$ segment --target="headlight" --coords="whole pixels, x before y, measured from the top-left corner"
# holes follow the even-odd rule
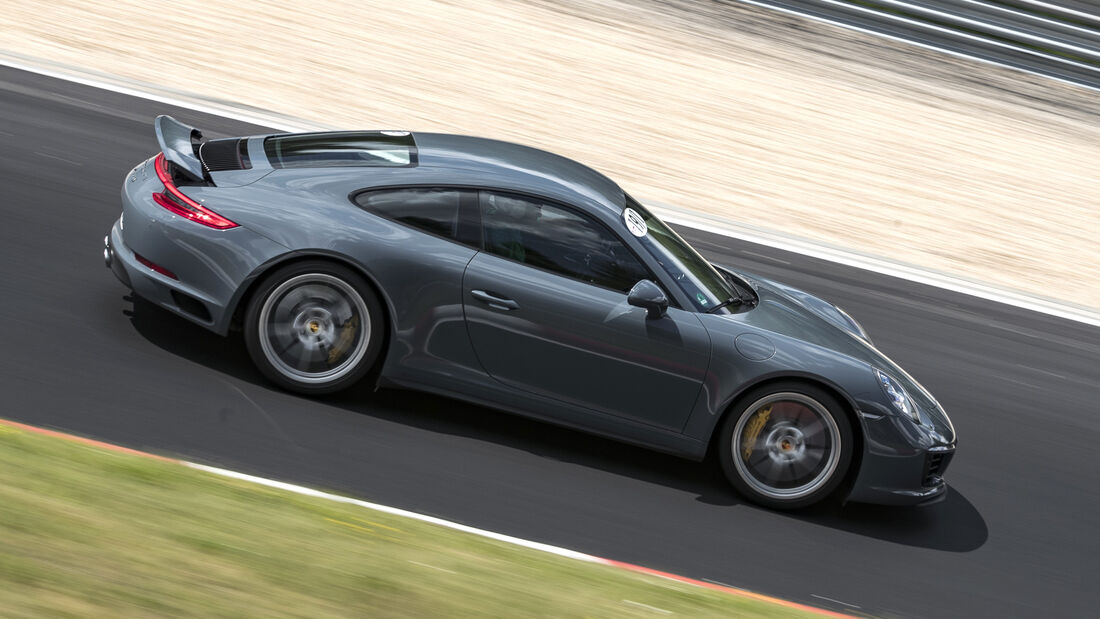
[[[908,395],[898,382],[877,368],[873,368],[874,373],[882,389],[896,410],[908,416],[916,423],[920,423],[920,418],[916,407]]]

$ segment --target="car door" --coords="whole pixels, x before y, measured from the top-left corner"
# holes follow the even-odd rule
[[[640,279],[654,279],[647,269],[611,229],[577,210],[543,200],[482,190],[480,198],[484,249],[467,266],[463,280],[463,302],[469,335],[476,354],[485,371],[496,380],[511,387],[596,411],[676,431],[683,427],[699,393],[709,362],[710,337],[695,314],[673,307],[660,319],[647,319],[645,310],[627,304],[627,291]]]

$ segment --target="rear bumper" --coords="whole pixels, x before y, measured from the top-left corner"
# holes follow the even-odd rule
[[[127,287],[132,289],[132,285],[129,274],[126,270],[121,260],[117,258],[113,243],[111,239],[113,235],[113,228],[104,239],[104,246],[103,255],[106,265],[123,284]]]
[[[121,194],[123,214],[114,224],[105,240],[104,261],[121,282],[142,298],[220,334],[228,332],[233,313],[245,283],[259,271],[264,264],[285,253],[286,248],[242,226],[227,230],[217,230],[180,217],[155,203],[152,198],[153,192],[164,189],[150,169],[150,162],[144,162],[131,171],[123,185]]]
[[[219,331],[218,326],[225,316],[227,307],[213,299],[198,296],[200,293],[189,286],[160,273],[139,262],[136,255],[123,241],[119,222],[116,222],[105,239],[104,258],[106,265],[121,282],[142,298],[209,329]]]

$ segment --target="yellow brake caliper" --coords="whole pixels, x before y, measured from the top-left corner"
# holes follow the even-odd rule
[[[328,357],[328,362],[330,365],[335,363],[351,344],[357,332],[359,324],[359,316],[354,316],[342,325],[343,329],[333,347],[329,350]]]
[[[744,460],[748,461],[753,451],[756,440],[769,419],[772,408],[770,404],[757,410],[747,423],[742,436],[742,453]]]

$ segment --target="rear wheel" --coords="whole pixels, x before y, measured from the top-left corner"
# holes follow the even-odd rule
[[[381,303],[361,276],[346,267],[321,261],[310,261],[290,265],[278,270],[266,279],[252,297],[245,317],[245,339],[248,350],[255,364],[267,378],[287,389],[308,394],[331,393],[351,386],[370,370],[378,359],[384,334]]]
[[[723,422],[719,440],[721,465],[728,480],[745,497],[758,504],[777,509],[794,509],[817,503],[832,494],[844,479],[852,458],[853,437],[850,423],[838,399],[815,385],[793,382],[771,384],[746,394]]]

